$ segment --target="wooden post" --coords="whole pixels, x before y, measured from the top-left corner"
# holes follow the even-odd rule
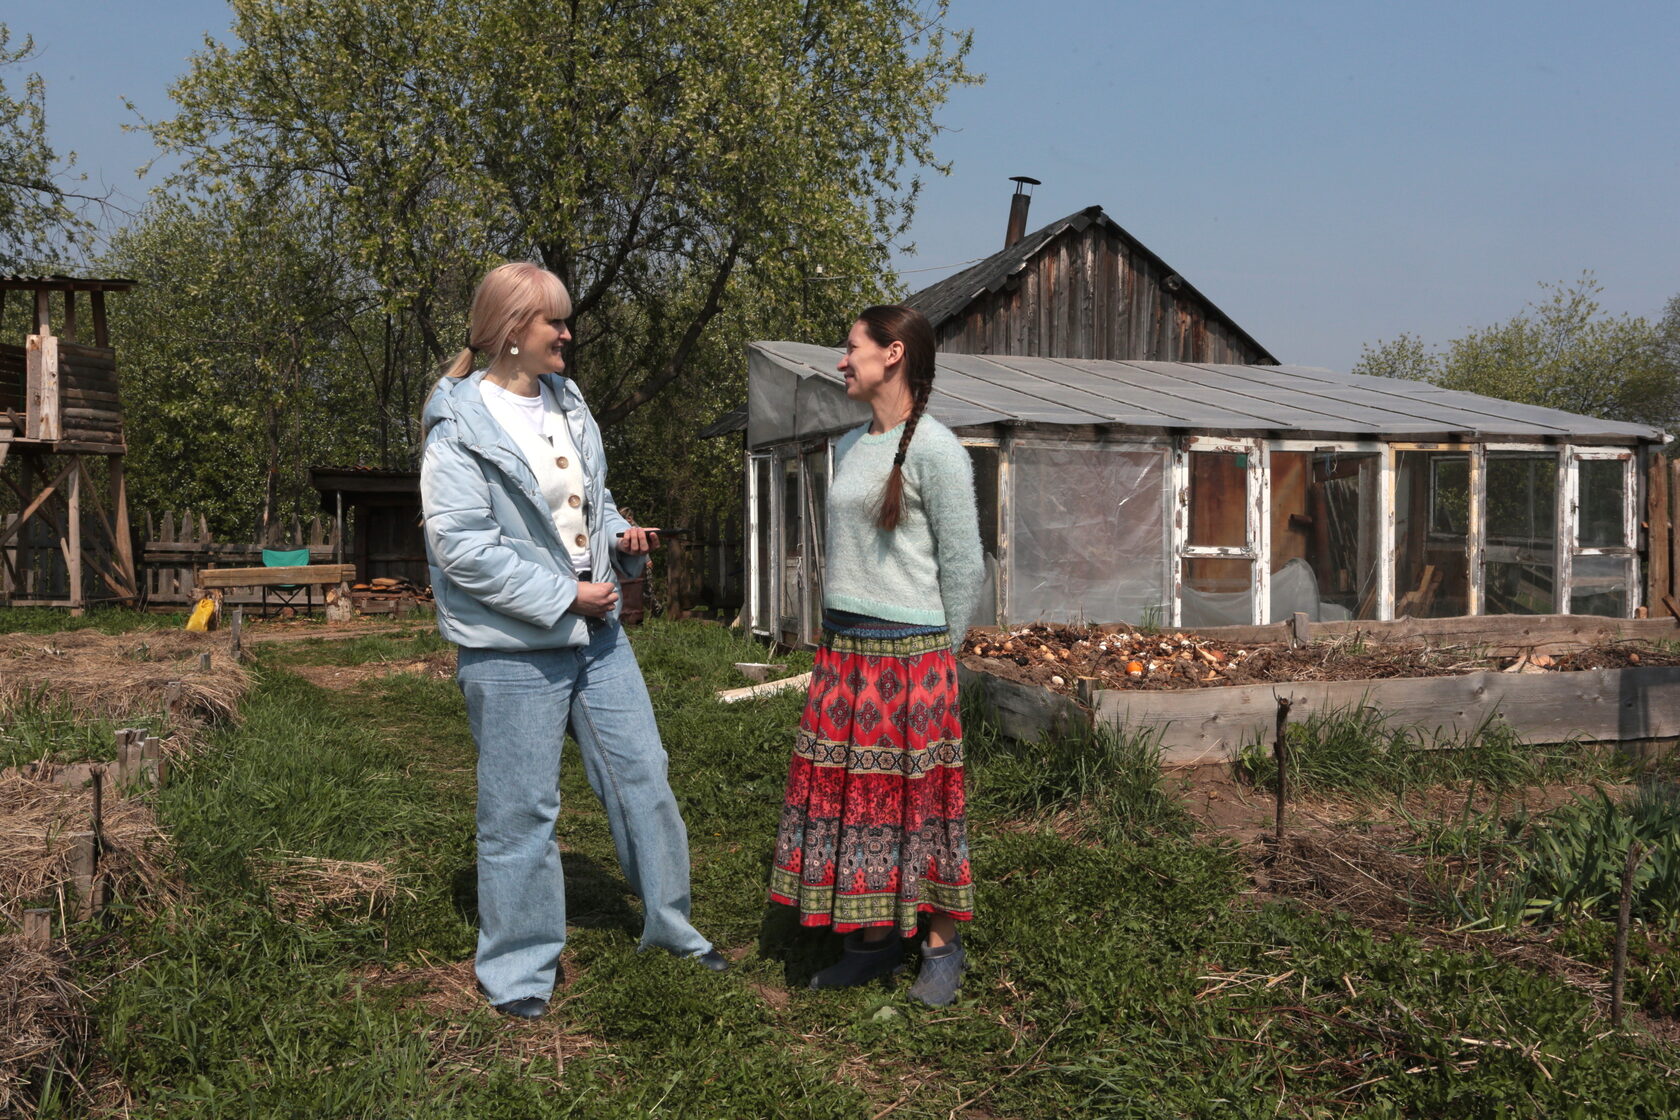
[[[104,847],[102,822],[105,767],[101,765],[93,765],[90,770],[90,777],[92,792],[91,827],[95,840],[96,851],[102,851]]]
[[[1643,845],[1636,839],[1630,842],[1622,876],[1613,953],[1611,988],[1611,1022],[1614,1029],[1621,1029],[1623,1021],[1623,1005],[1629,931],[1631,923],[1631,904],[1634,879],[1643,851]]]
[[[27,947],[45,950],[51,946],[51,910],[47,908],[32,908],[24,911],[22,929],[23,940]]]
[[[233,658],[236,663],[242,660],[242,623],[243,611],[242,607],[235,606],[232,612],[230,626],[231,652]]]
[[[1669,538],[1668,548],[1669,564],[1668,586],[1670,596],[1680,589],[1680,453],[1665,460],[1668,473],[1667,492],[1669,499],[1669,516],[1668,520]]]
[[[108,347],[109,343],[104,294],[103,290],[95,290],[90,293],[90,304],[94,327],[94,342],[97,347]]]
[[[1285,816],[1287,796],[1287,769],[1289,756],[1286,738],[1287,723],[1292,701],[1287,697],[1279,697],[1277,701],[1276,732],[1274,743],[1274,758],[1276,769],[1276,796],[1275,839],[1280,853],[1285,834]]]
[[[1648,555],[1647,562],[1647,591],[1645,602],[1649,604],[1660,604],[1663,596],[1669,593],[1669,547],[1671,540],[1666,461],[1653,452],[1649,466],[1646,491],[1647,504],[1646,515]]]
[[[1076,682],[1076,699],[1081,705],[1094,710],[1096,702],[1095,696],[1100,680],[1094,677],[1077,677]]]
[[[70,612],[73,617],[79,617],[84,613],[85,601],[81,531],[81,490],[83,473],[80,455],[73,457],[74,468],[69,475],[67,496],[66,557]]]
[[[211,671],[212,661],[212,654],[208,650],[200,653],[198,660],[198,667],[201,672],[207,672]]]
[[[97,844],[94,832],[76,832],[65,837],[72,849],[71,869],[73,886],[77,896],[77,920],[85,920],[93,916],[96,911],[95,888],[97,868]]]
[[[136,568],[127,498],[124,458],[121,454],[109,457],[108,466],[115,550],[119,573],[137,600],[141,592]],[[101,329],[102,317],[96,317],[96,329]],[[92,294],[96,301],[102,293],[96,292]]]
[[[1306,613],[1298,611],[1293,613],[1291,620],[1290,643],[1292,647],[1298,647],[1310,645],[1310,621]]]
[[[59,440],[61,412],[59,385],[58,338],[49,332],[29,336],[26,354],[26,382],[25,435],[29,438],[51,441]]]
[[[161,739],[155,736],[147,736],[140,749],[141,759],[141,772],[147,785],[153,788],[161,788],[167,780],[167,760],[162,751]]]

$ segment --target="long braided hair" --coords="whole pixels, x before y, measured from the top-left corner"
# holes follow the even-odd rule
[[[932,327],[920,311],[900,305],[877,305],[865,309],[858,317],[872,341],[883,348],[896,341],[903,345],[902,370],[912,397],[912,406],[895,454],[893,468],[882,492],[876,522],[879,529],[891,531],[899,524],[902,512],[903,465],[919,421],[925,410],[935,375],[935,337]]]

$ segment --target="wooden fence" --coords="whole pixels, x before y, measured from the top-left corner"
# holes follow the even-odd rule
[[[212,566],[262,566],[262,549],[309,548],[311,564],[332,563],[339,558],[339,539],[332,523],[317,516],[306,525],[294,518],[288,527],[283,523],[272,524],[265,542],[250,543],[217,542],[212,538],[205,517],[188,512],[165,512],[159,520],[146,514],[140,560],[142,592],[149,605],[190,604],[196,600],[194,569]],[[262,600],[259,588],[229,589],[224,596],[224,604],[252,604]]]

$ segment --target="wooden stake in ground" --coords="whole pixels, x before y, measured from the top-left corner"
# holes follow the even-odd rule
[[[1279,697],[1277,701],[1276,732],[1274,743],[1274,758],[1276,769],[1276,806],[1275,839],[1280,851],[1285,833],[1285,815],[1287,795],[1287,775],[1288,753],[1286,739],[1287,720],[1293,703],[1289,697]]]
[[[1630,844],[1622,876],[1613,953],[1613,962],[1611,984],[1611,1021],[1613,1029],[1622,1029],[1624,1011],[1623,1007],[1628,941],[1631,922],[1631,907],[1634,879],[1643,851],[1641,841],[1633,840]]]
[[[45,950],[51,946],[51,910],[47,908],[32,908],[24,911],[22,931],[25,944],[36,949]]]

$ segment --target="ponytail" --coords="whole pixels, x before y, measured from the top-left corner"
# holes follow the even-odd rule
[[[460,350],[455,356],[443,364],[440,368],[440,375],[447,378],[460,379],[472,371],[476,354],[475,348],[469,346]]]

